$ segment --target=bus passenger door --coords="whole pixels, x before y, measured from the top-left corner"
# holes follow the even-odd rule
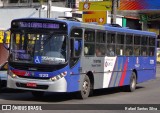
[[[70,46],[70,57],[69,61],[70,69],[70,91],[78,91],[79,87],[79,82],[78,82],[80,77],[81,69],[80,60],[81,56],[80,58],[82,51],[82,29],[76,29],[78,28],[74,29],[71,31]]]

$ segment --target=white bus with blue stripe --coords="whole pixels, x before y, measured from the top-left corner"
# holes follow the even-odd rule
[[[92,92],[95,89],[107,88],[123,86],[130,91],[134,91],[136,88],[136,84],[139,83],[156,78],[156,34],[151,32],[134,30],[124,28],[108,26],[104,26],[64,20],[52,19],[22,18],[24,19],[16,19],[11,22],[11,28],[10,30],[11,34],[10,45],[8,49],[10,53],[8,61],[9,67],[7,85],[8,88],[31,90],[34,96],[41,96],[45,92],[77,92],[80,98],[87,98]]]

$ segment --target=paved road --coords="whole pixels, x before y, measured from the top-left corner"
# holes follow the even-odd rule
[[[157,68],[157,76],[156,80],[152,80],[144,83],[138,84],[138,86],[135,92],[130,93],[125,91],[121,88],[116,88],[99,90],[95,90],[94,95],[94,96],[87,98],[89,99],[83,100],[79,100],[73,97],[73,94],[59,93],[46,93],[44,97],[40,99],[37,99],[32,96],[30,92],[25,91],[5,90],[0,94],[0,104],[83,104],[81,105],[86,104],[159,104],[160,106],[160,89],[159,91],[160,83],[160,65],[158,65]],[[59,111],[54,111],[54,112],[55,113],[64,112],[68,113],[73,112],[84,113],[84,111],[73,111],[69,110],[65,111],[61,111],[57,110]],[[88,110],[87,113],[99,113],[99,110],[92,110]],[[109,111],[115,113],[115,112],[120,113],[121,111]],[[108,112],[104,110],[103,110],[100,111],[103,112]],[[47,111],[47,113],[53,112],[53,111]],[[122,111],[127,113],[130,111]],[[92,106],[87,106],[90,107],[92,108]],[[151,111],[154,112],[158,112],[156,111]],[[34,111],[35,113],[38,111]],[[41,111],[37,112],[40,113],[40,112]],[[29,111],[24,111],[27,112]],[[147,111],[142,111],[145,112]]]

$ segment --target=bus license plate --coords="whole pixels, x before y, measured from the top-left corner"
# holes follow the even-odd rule
[[[37,87],[37,84],[35,83],[27,83],[26,86],[29,87]]]

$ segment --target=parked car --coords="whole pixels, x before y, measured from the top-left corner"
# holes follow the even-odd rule
[[[0,65],[0,89],[4,87],[6,87],[7,81],[7,74],[8,66],[8,62],[6,60],[6,62]]]

